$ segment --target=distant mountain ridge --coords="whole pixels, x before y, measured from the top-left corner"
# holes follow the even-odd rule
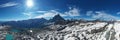
[[[24,28],[30,27],[28,28],[35,27],[41,27],[45,25],[43,24],[49,20],[43,19],[45,18],[41,18],[39,19],[32,19],[19,21],[10,21],[2,23],[1,25],[8,25],[14,27],[22,27],[20,28],[24,27],[22,28],[26,27]]]
[[[57,23],[61,21],[65,21],[64,18],[63,18],[58,14],[56,15],[52,18],[53,19],[47,20],[43,18],[39,18],[26,20],[16,21],[9,21],[1,23],[0,24],[1,26],[6,25],[8,25],[14,27],[27,28],[35,28],[33,27],[37,28],[36,27],[42,28],[40,27],[44,27],[48,25],[48,23],[54,22]]]

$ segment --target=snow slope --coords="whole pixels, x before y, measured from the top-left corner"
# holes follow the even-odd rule
[[[76,23],[64,25],[51,25],[46,28],[42,30],[38,30],[39,31],[35,32],[36,30],[31,30],[30,32],[31,36],[27,35],[28,36],[32,38],[32,40],[120,40],[120,26],[119,28],[120,24],[120,23],[116,22],[117,23],[112,23],[100,22],[96,23],[90,22],[86,23],[80,23],[76,24]],[[25,34],[20,34],[22,35],[21,38],[22,40]]]
[[[55,39],[53,40],[120,40],[120,26],[119,28],[120,24],[120,23],[115,23],[111,24],[103,22],[98,23],[94,23],[90,22],[92,23],[81,23],[77,25],[69,26],[68,26],[64,29],[60,31],[52,31],[51,35],[49,31],[49,33],[45,33],[48,35],[45,37],[48,37],[43,39],[45,39],[49,38],[47,39],[51,40]],[[59,26],[61,25],[57,25],[57,27]]]

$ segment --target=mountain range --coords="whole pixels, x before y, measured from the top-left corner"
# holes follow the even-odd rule
[[[14,27],[27,28],[39,28],[37,27],[41,28],[44,27],[48,25],[50,25],[50,23],[55,23],[60,24],[61,22],[65,22],[65,19],[63,18],[58,14],[56,15],[52,18],[53,19],[48,20],[44,18],[39,18],[33,19],[23,20],[17,21],[13,21],[1,22],[0,24],[1,26],[8,25]]]

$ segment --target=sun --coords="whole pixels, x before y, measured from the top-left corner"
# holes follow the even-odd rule
[[[28,7],[32,7],[34,4],[33,5],[33,0],[27,0],[26,4]]]

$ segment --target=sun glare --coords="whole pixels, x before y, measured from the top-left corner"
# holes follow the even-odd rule
[[[33,0],[27,0],[26,4],[28,7],[32,7],[33,5]]]

